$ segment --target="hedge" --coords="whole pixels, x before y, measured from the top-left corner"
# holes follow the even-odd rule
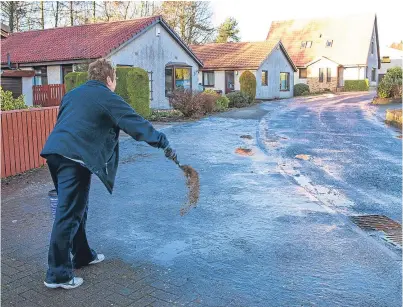
[[[310,91],[309,86],[307,84],[299,83],[295,85],[294,86],[294,96],[300,96],[307,95],[304,93],[309,93]]]
[[[363,80],[345,80],[344,83],[344,91],[368,91],[369,89],[369,80],[367,79]]]
[[[254,74],[252,72],[248,71],[244,71],[241,75],[239,79],[240,83],[240,91],[250,96],[250,97],[252,101],[255,99],[256,95],[256,78]]]
[[[148,73],[144,69],[138,68],[130,68],[127,74],[126,85],[127,92],[129,98],[127,102],[135,109],[137,113],[144,117],[148,117],[151,113],[150,106],[150,101],[149,80]],[[120,95],[119,91],[116,93]],[[118,81],[123,83],[121,80]]]
[[[148,73],[144,70],[140,68],[135,68],[119,67],[115,69],[118,80],[115,92],[119,95],[136,110],[136,112],[145,117],[151,115],[149,96],[149,82]],[[66,91],[69,91],[85,83],[88,79],[88,72],[71,72],[65,76]]]

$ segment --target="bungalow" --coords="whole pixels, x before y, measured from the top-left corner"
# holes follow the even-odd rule
[[[199,72],[199,82],[206,88],[214,89],[226,94],[230,92],[240,90],[240,85],[239,78],[244,70],[250,70],[255,76],[257,81],[256,98],[261,99],[287,98],[293,96],[294,73],[297,69],[283,45],[280,41],[265,41],[263,42],[216,43],[200,45],[192,45],[191,47],[194,52],[203,62],[203,67]]]
[[[403,50],[387,47],[383,47],[381,50],[381,67],[379,71],[378,79],[379,83],[387,72],[388,69],[395,67],[402,67],[403,61]]]
[[[342,89],[345,80],[358,80],[369,79],[371,86],[376,86],[378,81],[378,70],[381,66],[379,48],[377,18],[375,14],[361,14],[348,16],[329,18],[273,21],[266,40],[281,40],[299,70],[295,75],[295,83],[307,83],[312,91],[320,91],[325,89],[336,90]]]
[[[109,59],[115,66],[129,66],[140,67],[149,72],[150,80],[151,107],[158,109],[169,109],[168,94],[177,87],[191,88],[197,89],[197,75],[202,63],[192,51],[168,25],[160,15],[124,21],[108,22],[42,30],[13,33],[1,40],[1,67],[4,72],[8,70],[19,71],[31,71],[35,75],[30,79],[31,85],[18,74],[13,77],[2,77],[2,81],[6,78],[12,88],[22,88],[21,93],[26,94],[26,101],[28,105],[33,105],[32,95],[27,95],[32,90],[32,86],[37,86],[55,84],[63,84],[65,75],[70,72],[79,70],[93,60],[103,57]]]

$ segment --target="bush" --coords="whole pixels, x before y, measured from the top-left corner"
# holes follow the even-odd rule
[[[233,92],[226,95],[229,100],[229,107],[234,107],[238,108],[243,107],[249,105],[252,101],[251,97],[249,95],[242,92]]]
[[[218,100],[219,96],[218,94],[214,93],[215,94],[203,92],[201,93],[197,93],[194,98],[195,99],[200,101],[196,102],[200,105],[200,110],[202,114],[206,114],[211,113],[216,109],[216,101]]]
[[[216,104],[216,109],[217,111],[221,111],[227,109],[229,105],[229,99],[225,96],[221,96],[217,99]]]
[[[127,78],[129,71],[134,68],[128,67],[117,67],[116,70],[116,75],[118,79],[117,84],[115,91],[119,95],[127,102],[129,101],[129,96],[127,88]]]
[[[210,113],[214,111],[217,99],[217,94],[213,94],[209,93],[187,90],[180,89],[174,91],[171,95],[169,99],[170,104],[174,109],[179,111],[186,117],[199,117],[206,114]]]
[[[217,111],[222,111],[228,108],[229,103],[229,99],[225,96],[223,96],[219,94],[214,90],[210,89],[208,89],[204,91],[203,94],[207,94],[212,95],[217,99],[215,99],[215,103],[214,110]]]
[[[148,117],[151,113],[150,108],[150,101],[149,80],[148,73],[144,69],[138,68],[131,68],[127,74],[126,85],[127,92],[129,98],[127,102],[135,109],[137,113],[144,117]],[[120,93],[116,91],[116,93],[120,95]],[[118,81],[121,82],[121,80]]]
[[[369,89],[369,80],[367,79],[363,80],[345,80],[344,83],[344,90],[347,91],[368,91]]]
[[[71,72],[66,75],[64,80],[65,82],[66,88],[66,92],[67,92],[81,85],[86,82],[87,82],[88,78],[88,73],[86,72]]]
[[[1,104],[1,110],[4,111],[14,110],[21,109],[25,109],[29,108],[25,104],[23,95],[21,95],[17,98],[13,98],[13,95],[11,91],[4,91],[1,86],[0,88]]]
[[[180,111],[185,117],[192,117],[200,113],[200,107],[197,103],[199,102],[193,99],[194,93],[190,90],[176,90],[171,93],[171,94],[169,98],[169,102],[172,107],[176,110]]]
[[[309,86],[307,84],[299,83],[294,86],[294,96],[300,96],[305,95],[303,94],[307,92],[309,93],[310,91]]]
[[[389,98],[391,97],[395,99],[401,99],[402,97],[402,68],[400,67],[393,67],[395,68],[388,69],[386,74],[383,78],[378,87],[378,97],[383,98]]]
[[[250,98],[253,102],[256,96],[256,78],[252,72],[248,71],[244,71],[241,75],[239,80],[240,82],[240,91],[250,96]]]

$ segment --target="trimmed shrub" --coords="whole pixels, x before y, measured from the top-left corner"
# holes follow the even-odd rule
[[[402,68],[400,67],[396,67],[388,69],[386,74],[382,79],[378,87],[378,97],[383,98],[389,98],[391,97],[395,99],[401,99],[402,97]]]
[[[129,96],[127,88],[127,78],[129,71],[134,68],[128,67],[117,67],[116,70],[116,75],[118,79],[117,84],[115,91],[117,93],[127,102],[129,101]]]
[[[27,109],[28,107],[29,106],[25,105],[24,99],[24,95],[20,95],[17,99],[13,97],[13,93],[10,91],[4,91],[0,85],[1,106],[1,111],[5,111],[23,109]]]
[[[299,83],[294,86],[294,96],[300,96],[304,95],[305,92],[310,92],[309,87],[307,84]]]
[[[221,111],[227,109],[229,105],[229,99],[224,95],[225,96],[220,96],[216,101],[216,109],[217,111]]]
[[[242,107],[247,106],[252,102],[251,98],[248,94],[241,92],[233,92],[226,95],[229,100],[229,107],[233,107],[238,108]]]
[[[144,117],[147,117],[151,114],[150,105],[149,79],[148,74],[144,69],[138,68],[130,68],[130,70],[127,74],[126,86],[128,95],[129,98],[127,102],[134,108],[137,113]],[[120,95],[117,91],[116,93]]]
[[[367,79],[363,80],[345,80],[344,83],[344,91],[368,91],[369,89],[369,80]]]
[[[244,71],[241,75],[239,79],[240,83],[240,91],[250,96],[250,98],[253,102],[256,96],[256,78],[252,72],[248,71]]]
[[[77,81],[77,86],[79,86],[87,82],[88,80],[88,73],[86,72],[81,72],[77,74],[76,83]]]
[[[88,81],[88,73],[86,72],[69,72],[65,77],[64,82],[65,80],[66,92],[67,92],[83,84]]]

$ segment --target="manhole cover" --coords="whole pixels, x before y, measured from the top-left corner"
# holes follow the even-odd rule
[[[366,215],[364,216],[355,216],[351,217],[351,218],[355,224],[364,230],[369,231],[381,231],[385,233],[385,238],[395,244],[402,246],[402,229],[400,224],[384,215]]]

